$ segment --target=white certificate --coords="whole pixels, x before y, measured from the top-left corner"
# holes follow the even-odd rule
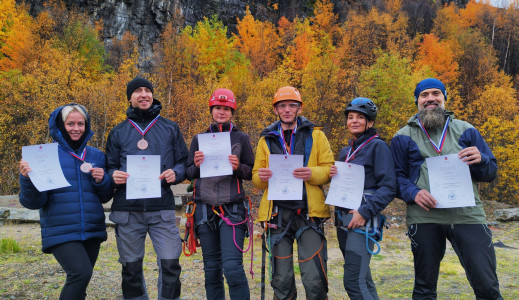
[[[51,144],[45,144],[22,147],[22,159],[28,163],[31,170],[28,174],[31,181],[40,192],[70,186],[69,182],[65,178],[60,163],[58,153],[58,143],[53,143]]]
[[[335,165],[337,168],[338,174],[333,177],[331,181],[330,188],[325,203],[331,205],[338,206],[343,208],[356,209],[360,208],[364,189],[365,175],[364,166],[346,162],[336,161]]]
[[[445,208],[462,207],[475,206],[475,200],[469,166],[458,158],[458,154],[450,154],[436,157],[426,158],[426,161],[428,169],[431,194],[438,202],[437,208]]]
[[[230,136],[230,132],[218,132],[214,133],[207,133],[198,135],[199,150],[204,153],[204,160],[200,167],[200,176],[201,178],[217,176],[232,175],[233,171],[232,166],[229,160],[228,156],[232,154]]]
[[[303,155],[295,155],[269,154],[269,167],[272,172],[272,176],[268,182],[268,200],[302,200],[303,190],[303,179],[295,178],[293,175],[294,170],[303,166]]]
[[[127,172],[129,175],[126,185],[126,199],[129,200],[133,199],[156,198],[161,198],[161,180],[159,179],[160,173],[160,155],[127,155]]]

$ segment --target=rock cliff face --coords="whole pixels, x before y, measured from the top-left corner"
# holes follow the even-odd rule
[[[314,0],[63,0],[69,9],[76,9],[89,15],[92,21],[103,20],[104,30],[102,37],[108,49],[114,39],[119,38],[128,31],[138,38],[140,57],[144,63],[141,67],[149,71],[151,66],[145,62],[151,57],[153,52],[153,44],[159,40],[160,34],[166,24],[174,19],[178,25],[194,25],[205,17],[211,17],[215,14],[234,33],[236,29],[237,19],[243,17],[248,5],[254,17],[260,20],[268,20],[275,23],[283,16],[291,20],[296,16],[305,17],[312,14]],[[341,21],[345,20],[349,10],[353,8],[368,10],[373,6],[384,7],[384,0],[331,0]],[[46,0],[16,0],[28,4],[31,15],[36,15],[41,11]],[[404,0],[407,6],[413,3],[419,3],[421,0]],[[459,5],[467,2],[469,0],[454,0]],[[447,3],[453,0],[441,0],[441,4]],[[274,3],[278,9],[273,9]]]
[[[262,20],[269,20],[276,22],[282,15],[290,19],[296,16],[307,16],[312,10],[310,0],[303,1],[289,0],[273,1],[263,0],[142,0],[67,0],[65,2],[68,8],[78,10],[89,15],[92,21],[103,20],[104,28],[102,35],[105,44],[109,49],[113,39],[120,38],[128,31],[137,37],[140,56],[143,62],[152,56],[154,43],[158,41],[162,30],[167,23],[174,19],[178,25],[194,25],[205,17],[216,15],[231,31],[235,31],[238,18],[243,18],[247,6],[249,6],[254,16]],[[31,15],[36,15],[43,10],[44,0],[18,0],[29,5]],[[278,2],[278,9],[274,10],[271,3]],[[149,70],[150,65],[144,62],[143,68]]]

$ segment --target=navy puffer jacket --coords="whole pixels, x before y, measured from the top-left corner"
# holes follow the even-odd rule
[[[53,190],[39,192],[28,178],[20,175],[19,179],[21,189],[19,197],[20,203],[28,209],[40,209],[40,221],[42,240],[42,251],[49,254],[53,246],[72,241],[82,241],[90,239],[99,239],[103,241],[107,239],[104,211],[102,205],[110,200],[113,193],[109,177],[106,173],[101,183],[96,183],[91,174],[83,173],[80,169],[81,161],[73,157],[69,152],[73,151],[68,145],[58,127],[56,119],[61,117],[61,109],[65,106],[61,106],[51,113],[49,120],[49,127],[52,138],[59,144],[58,151],[60,163],[65,177],[71,186]],[[85,161],[90,163],[95,167],[105,168],[105,156],[100,150],[85,145],[94,134],[90,128],[90,117],[86,123],[85,140],[76,153],[82,153],[86,146]]]

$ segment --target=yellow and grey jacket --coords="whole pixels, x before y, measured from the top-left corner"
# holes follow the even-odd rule
[[[295,144],[293,154],[305,154],[305,165],[313,170],[310,180],[304,182],[304,191],[303,199],[307,204],[309,217],[327,218],[331,216],[329,206],[324,203],[325,197],[322,186],[330,181],[329,175],[330,171],[330,167],[334,164],[334,159],[329,142],[324,133],[304,117],[298,117],[298,127],[294,142]],[[269,167],[269,154],[284,154],[278,138],[275,134],[279,125],[279,121],[276,121],[262,132],[257,148],[252,180],[256,187],[264,190],[263,196],[261,200],[258,215],[258,221],[266,221],[270,220],[272,213],[273,203],[267,199],[268,191],[268,182],[261,181],[258,175],[258,169]],[[309,145],[307,138],[311,133],[311,151],[307,150]]]

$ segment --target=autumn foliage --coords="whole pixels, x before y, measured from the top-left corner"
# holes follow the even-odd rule
[[[428,24],[402,0],[388,0],[367,10],[351,9],[341,22],[329,0],[317,0],[311,17],[289,20],[282,16],[276,23],[256,19],[247,7],[237,22],[236,32],[230,32],[216,16],[205,18],[193,26],[183,26],[180,16],[173,16],[171,23],[165,26],[152,60],[153,71],[145,75],[155,84],[155,97],[163,103],[162,115],[178,122],[188,144],[192,137],[210,124],[208,100],[213,90],[220,87],[233,89],[239,102],[235,120],[240,129],[249,134],[254,147],[262,129],[275,119],[272,109],[272,97],[277,88],[286,85],[296,86],[301,92],[303,99],[303,115],[322,127],[330,141],[334,152],[338,153],[350,137],[345,130],[343,112],[347,102],[358,95],[373,99],[379,108],[376,126],[387,141],[416,111],[413,96],[415,84],[426,77],[437,77],[447,85],[449,93],[447,108],[479,129],[498,159],[499,168],[497,181],[479,186],[484,198],[519,205],[518,181],[519,171],[519,132],[516,128],[519,112],[517,66],[519,62],[519,11],[513,8],[501,9],[472,1],[462,8],[453,5],[441,6],[427,6],[432,17]],[[47,1],[45,10],[33,17],[29,15],[27,7],[17,5],[15,0],[1,0],[0,8],[0,194],[12,194],[18,191],[18,162],[23,145],[50,142],[47,123],[48,114],[58,106],[70,102],[83,104],[89,109],[95,135],[90,145],[103,149],[109,130],[123,119],[127,103],[125,85],[134,76],[142,73],[134,37],[128,33],[117,39],[107,49],[100,39],[101,26],[90,22],[86,16],[67,9],[60,0]]]

